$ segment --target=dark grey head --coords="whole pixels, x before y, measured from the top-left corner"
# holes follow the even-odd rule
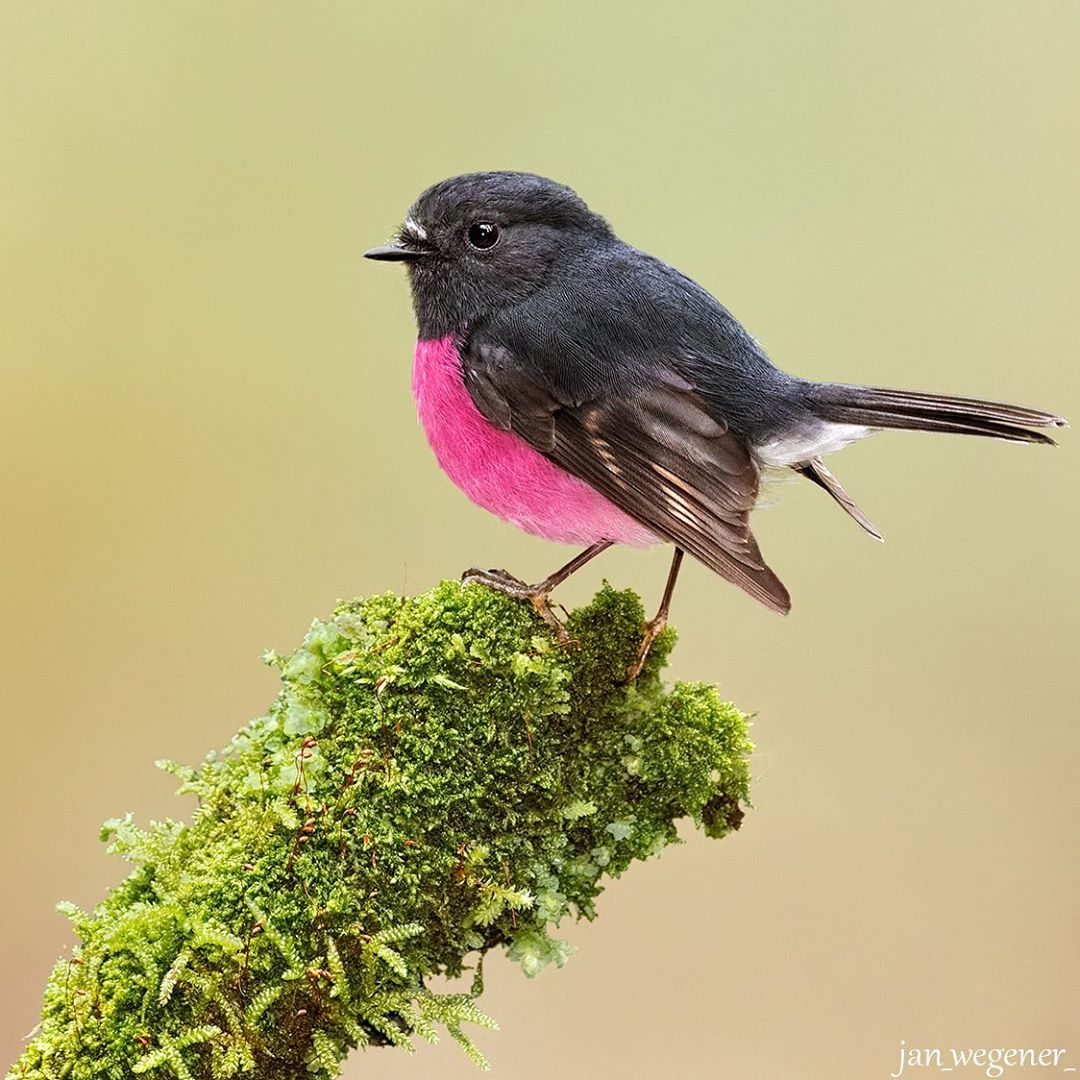
[[[462,331],[504,305],[522,300],[549,278],[553,270],[589,245],[612,240],[613,235],[605,220],[591,210],[570,188],[534,174],[513,172],[482,172],[450,178],[428,188],[414,204],[393,243],[365,252],[368,258],[407,263],[420,336],[428,339]]]

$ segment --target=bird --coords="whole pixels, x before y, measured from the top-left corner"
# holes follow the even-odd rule
[[[1067,426],[1064,417],[1038,409],[969,397],[807,380],[782,371],[728,310],[704,288],[663,260],[630,246],[572,188],[534,173],[491,170],[455,176],[429,186],[417,199],[390,242],[364,252],[366,258],[406,265],[418,331],[411,382],[419,418],[440,466],[471,500],[510,523],[549,540],[583,547],[581,553],[538,583],[527,583],[504,570],[471,568],[462,577],[528,601],[562,639],[567,636],[548,599],[557,585],[612,545],[672,544],[675,549],[658,611],[647,623],[627,679],[638,677],[655,636],[664,628],[685,552],[776,613],[788,613],[790,593],[765,560],[749,524],[765,470],[791,470],[819,486],[874,539],[882,535],[825,464],[825,457],[883,428],[956,433],[1023,443],[1054,444],[1042,429]]]

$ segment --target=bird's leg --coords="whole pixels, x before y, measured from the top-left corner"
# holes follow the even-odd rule
[[[473,568],[466,571],[462,576],[462,583],[479,583],[518,599],[528,600],[547,625],[553,630],[560,642],[569,640],[565,628],[551,608],[548,597],[555,588],[588,562],[611,546],[614,541],[601,541],[587,548],[566,564],[537,584],[528,584],[505,571],[496,569],[484,570]]]
[[[628,668],[627,681],[634,681],[640,673],[652,644],[656,637],[667,625],[670,604],[684,554],[681,548],[676,547],[661,602],[655,617],[646,624],[644,635],[640,644],[635,662]]]

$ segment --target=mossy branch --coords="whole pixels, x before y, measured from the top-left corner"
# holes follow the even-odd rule
[[[388,1044],[411,1050],[414,1035],[433,1042],[442,1027],[481,1065],[485,1064],[464,1025],[495,1026],[478,1006],[483,954],[500,946],[530,975],[566,960],[570,949],[550,933],[567,914],[592,918],[603,881],[677,840],[675,820],[689,815],[714,838],[738,827],[748,795],[746,718],[706,685],[662,686],[658,674],[674,638],[664,633],[636,685],[621,681],[642,631],[642,608],[634,594],[606,589],[568,620],[573,645],[559,647],[529,607],[485,588],[448,582],[415,599],[384,595],[340,605],[328,621],[316,621],[295,653],[266,658],[280,669],[284,688],[272,707],[196,770],[164,763],[200,801],[191,823],[155,822],[143,831],[126,818],[107,823],[102,837],[137,868],[91,914],[62,904],[81,941],[55,968],[46,989],[41,1023],[10,1078],[234,1077],[335,1076],[350,1047]],[[469,966],[475,971],[469,993],[436,992],[427,985],[435,975],[459,976]]]

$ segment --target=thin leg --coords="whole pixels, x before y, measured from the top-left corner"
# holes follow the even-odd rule
[[[676,547],[661,602],[655,617],[646,624],[645,633],[641,642],[635,662],[628,668],[627,681],[633,681],[640,674],[652,644],[656,637],[667,625],[670,604],[684,555],[682,548]]]
[[[562,567],[547,577],[537,588],[544,593],[549,593],[592,559],[613,545],[614,541],[607,540],[591,545]]]
[[[567,635],[564,627],[552,610],[548,599],[550,592],[583,566],[612,545],[614,541],[607,540],[591,545],[539,583],[530,585],[500,569],[483,570],[476,568],[469,569],[462,576],[462,583],[479,583],[516,598],[530,601],[541,617],[553,630],[560,641],[567,641]]]

